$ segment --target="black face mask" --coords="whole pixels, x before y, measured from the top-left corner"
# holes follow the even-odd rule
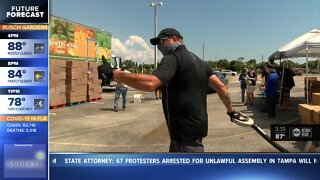
[[[164,55],[165,55],[172,52],[178,47],[182,44],[178,43],[175,43],[177,44],[165,45],[161,44],[157,45],[158,50]]]

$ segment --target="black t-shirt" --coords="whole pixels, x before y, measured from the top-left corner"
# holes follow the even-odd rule
[[[101,79],[105,79],[104,77],[110,78],[110,75],[109,75],[111,71],[111,67],[109,63],[105,63],[107,64],[102,64],[98,66],[97,71],[98,69],[98,78]],[[102,75],[103,73],[104,75],[104,76]]]
[[[256,78],[257,77],[256,73],[252,71],[251,74],[249,71],[247,74],[249,78]],[[255,86],[256,84],[256,80],[248,80],[252,82],[251,83],[250,85]]]
[[[264,77],[265,84],[267,81],[268,73],[265,68],[262,72],[262,74],[261,78]]]
[[[212,69],[203,61],[195,55],[188,51],[184,45],[180,45],[174,52],[166,55],[163,58],[157,69],[155,70],[154,75],[162,81],[162,94],[163,92],[162,100],[163,108],[167,123],[171,139],[178,140],[185,140],[196,139],[204,137],[207,135],[208,127],[207,104],[207,90],[209,77],[213,74]]]

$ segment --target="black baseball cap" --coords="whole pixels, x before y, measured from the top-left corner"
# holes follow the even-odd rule
[[[161,30],[157,37],[150,39],[150,43],[153,45],[157,45],[158,44],[161,42],[161,38],[168,37],[177,36],[181,38],[183,38],[180,33],[180,32],[173,28],[166,28],[162,30]]]
[[[273,64],[269,63],[268,64],[267,62],[266,67],[270,69],[274,69],[275,68]]]

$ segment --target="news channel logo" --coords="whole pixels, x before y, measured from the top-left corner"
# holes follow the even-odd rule
[[[308,127],[295,127],[297,128],[293,128],[291,134],[292,132],[292,136],[296,138],[312,138],[312,128]]]

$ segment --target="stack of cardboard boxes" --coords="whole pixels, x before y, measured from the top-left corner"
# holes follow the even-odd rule
[[[88,78],[87,74],[88,70],[88,63],[85,61],[67,61],[66,64],[66,96],[67,104],[71,103],[80,102],[86,101],[87,89]]]
[[[100,100],[102,96],[101,80],[98,79],[98,73],[97,68],[100,64],[93,62],[80,61],[76,61],[56,60],[50,59],[50,86],[49,90],[50,96],[50,108],[61,107],[61,105],[66,105],[75,103],[79,102],[83,102],[96,100]]]
[[[308,91],[309,91],[308,95],[310,104],[299,104],[299,114],[301,119],[301,123],[304,124],[320,124],[320,81],[317,81],[317,77],[307,77],[309,78],[305,78],[305,98]],[[308,81],[308,85],[307,87],[307,83]]]
[[[301,119],[301,123],[304,124],[320,124],[320,93],[312,93],[312,104],[299,104],[299,114]]]
[[[49,82],[50,86],[49,90],[50,102],[50,106],[55,106],[59,105],[66,104],[66,61],[64,60],[50,60],[50,67]]]
[[[101,86],[102,80],[98,79],[98,72],[97,67],[98,69],[99,64],[94,62],[89,62],[88,65],[88,72],[87,77],[88,75],[87,93],[87,101],[91,101],[93,100],[100,99],[102,96],[102,90]]]
[[[317,81],[317,77],[307,77],[309,78],[305,78],[305,100],[307,97],[307,92],[309,92],[308,95],[309,102],[313,101],[312,100],[312,94],[315,93],[319,93],[320,91],[320,81]],[[307,87],[307,83],[308,81],[308,85]]]

